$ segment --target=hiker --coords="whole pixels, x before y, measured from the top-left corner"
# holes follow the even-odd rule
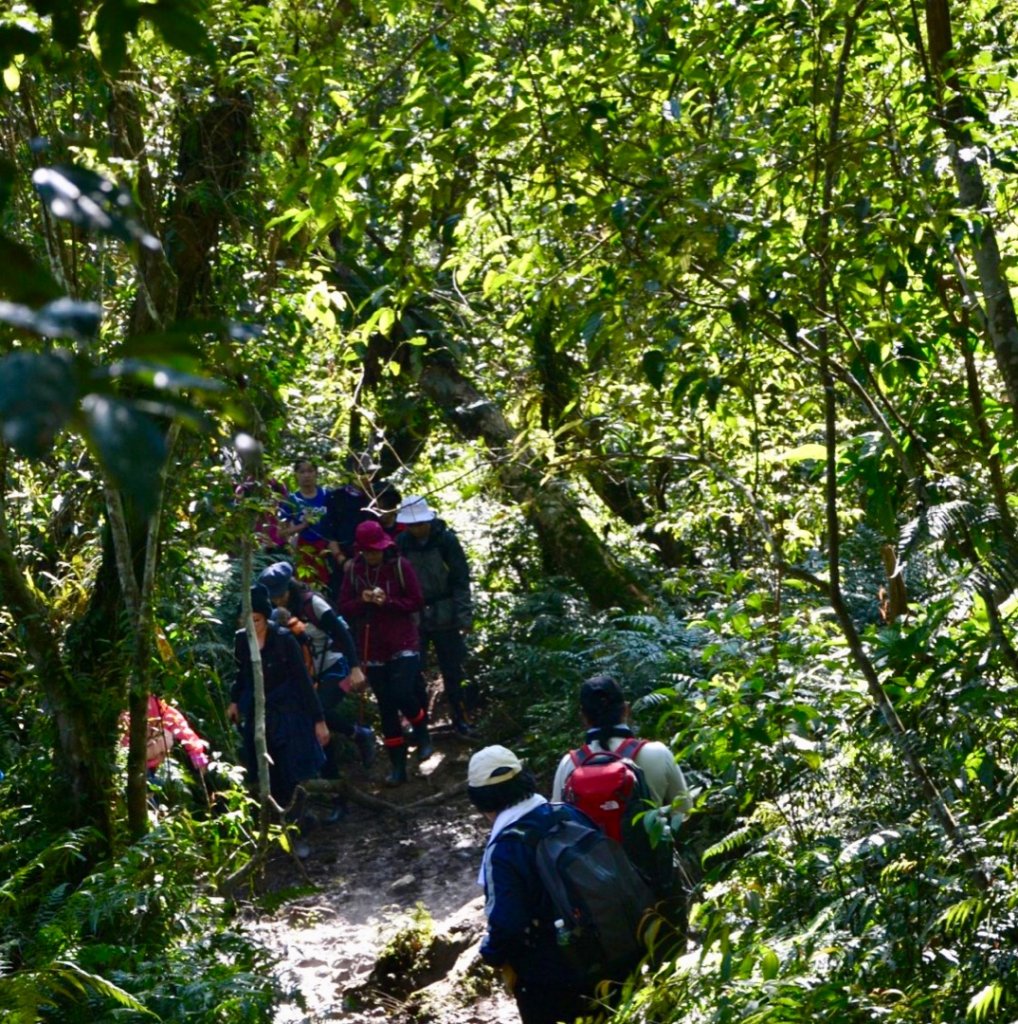
[[[288,539],[282,527],[282,517],[286,511],[289,494],[285,486],[273,478],[258,479],[249,476],[235,488],[234,496],[237,503],[246,502],[257,506],[257,516],[254,528],[256,554],[281,556],[286,553]]]
[[[426,708],[420,702],[416,683],[420,674],[419,641],[415,615],[424,606],[420,586],[412,565],[399,555],[395,545],[377,520],[372,519],[358,524],[355,533],[356,555],[345,564],[339,603],[340,612],[356,625],[358,646],[367,671],[368,682],[378,702],[385,746],[391,763],[391,770],[385,781],[387,785],[396,786],[407,781],[407,749],[400,716],[405,717],[411,726],[419,760],[424,762],[433,752],[427,722]]]
[[[406,529],[397,522],[397,517],[402,498],[399,490],[391,483],[385,481],[376,491],[371,510],[377,517],[385,532],[394,540]]]
[[[358,524],[373,517],[370,507],[371,503],[371,479],[378,468],[366,454],[348,457],[347,466],[354,476],[350,483],[327,490],[326,515],[322,525],[323,531],[328,539],[330,574],[328,589],[330,601],[337,606],[342,583],[343,566],[355,553],[355,531]]]
[[[569,802],[580,808],[610,836],[619,841],[660,902],[657,909],[662,918],[670,922],[681,942],[685,942],[686,898],[676,875],[673,835],[691,808],[687,784],[667,744],[637,739],[628,723],[630,709],[620,685],[612,676],[598,675],[584,681],[580,689],[581,718],[587,731],[584,745],[562,757],[553,781],[552,800]],[[626,759],[634,764],[641,779],[624,766]]]
[[[396,538],[400,551],[412,564],[420,581],[425,604],[420,621],[420,649],[422,670],[426,667],[429,646],[434,647],[454,728],[463,735],[471,731],[467,716],[468,712],[462,686],[467,650],[463,634],[472,631],[473,619],[469,567],[464,551],[455,533],[430,507],[424,497],[409,496],[400,503],[396,521],[406,529]]]
[[[586,743],[593,751],[604,750],[616,751],[635,737],[629,722],[630,707],[620,686],[613,676],[598,675],[584,681],[580,690],[581,718],[586,730]],[[673,824],[676,828],[690,809],[689,791],[684,777],[667,745],[656,741],[636,741],[641,745],[633,760],[643,771],[655,805],[659,807],[670,806],[675,819]],[[553,781],[552,801],[562,800],[566,782],[576,766],[571,751],[561,759]]]
[[[150,781],[154,781],[156,772],[163,763],[177,742],[184,749],[193,768],[199,775],[203,775],[209,763],[207,754],[208,742],[196,733],[184,715],[171,703],[150,692],[147,703],[148,735],[146,747],[146,766]],[[129,712],[123,711],[120,720],[124,733],[120,744],[125,747],[129,746]]]
[[[346,623],[325,599],[295,578],[292,564],[284,560],[270,565],[258,576],[258,582],[265,587],[274,606],[285,611],[288,620],[282,623],[296,635],[306,638],[310,659],[309,673],[315,685],[330,731],[347,737],[353,741],[365,767],[369,767],[374,757],[374,732],[368,725],[354,722],[346,696],[361,692],[367,685],[353,637]],[[340,773],[336,758],[337,744],[330,744],[330,755],[322,774],[326,778],[338,778]]]
[[[296,544],[296,572],[299,578],[327,587],[330,579],[329,544],[326,534],[321,524],[326,515],[328,493],[318,483],[318,466],[312,458],[300,457],[293,463],[298,488],[290,493],[280,531],[288,541]]]
[[[507,987],[516,1001],[522,1024],[552,1024],[577,1018],[594,989],[570,961],[558,942],[556,922],[561,916],[539,874],[536,844],[511,840],[508,832],[531,829],[538,833],[553,827],[558,813],[585,825],[591,824],[582,813],[566,805],[557,808],[536,792],[535,779],[513,752],[499,744],[483,748],[471,757],[468,768],[468,797],[492,825],[478,881],[485,889],[487,930],[479,951],[483,961],[503,972]]]
[[[309,676],[297,641],[291,633],[270,621],[273,609],[266,587],[256,584],[251,590],[252,617],[262,660],[265,697],[265,732],[270,760],[270,792],[279,808],[289,807],[297,784],[306,779],[316,777],[325,761],[322,748],[329,743],[330,736],[322,708]],[[235,635],[234,655],[236,666],[236,678],[231,689],[231,702],[227,710],[228,720],[241,726],[243,759],[253,781],[258,777],[254,743],[254,681],[247,632],[241,628]]]

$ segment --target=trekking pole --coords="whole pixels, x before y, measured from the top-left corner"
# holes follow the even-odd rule
[[[365,683],[367,680],[367,664],[370,635],[370,621],[365,623],[363,639],[363,649],[361,653],[361,660],[363,667],[363,673],[365,677]],[[364,726],[366,715],[366,696],[365,689],[363,686],[358,693],[358,724]]]

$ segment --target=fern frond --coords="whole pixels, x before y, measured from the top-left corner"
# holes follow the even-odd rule
[[[37,1020],[40,1008],[58,1009],[69,1004],[83,1005],[95,998],[100,998],[153,1020],[159,1020],[158,1016],[146,1007],[128,992],[103,977],[87,971],[78,965],[67,961],[55,961],[43,968],[17,971],[0,976],[0,1009],[11,1012],[13,1020]]]
[[[985,1020],[990,1014],[998,1012],[1004,993],[1004,988],[998,981],[989,984],[973,996],[968,1005],[965,1015],[978,1022]]]
[[[986,905],[982,899],[973,897],[954,904],[946,909],[937,919],[937,923],[943,925],[945,932],[949,934],[961,931],[971,919],[973,924],[978,922],[985,915]]]
[[[701,857],[701,865],[706,866],[708,862],[722,856],[726,855],[758,838],[760,831],[760,827],[756,822],[751,822],[730,833],[717,843],[705,850]]]
[[[635,714],[652,708],[659,708],[673,700],[673,695],[659,691],[652,691],[635,700],[632,705],[632,709]]]
[[[971,528],[986,521],[986,507],[961,499],[954,499],[928,507],[916,518],[907,523],[902,529],[899,543],[903,560],[915,548],[929,541],[941,541],[969,533]]]

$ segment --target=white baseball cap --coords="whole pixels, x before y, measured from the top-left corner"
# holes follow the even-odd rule
[[[470,759],[468,769],[468,787],[479,788],[504,782],[516,777],[523,769],[521,762],[512,751],[502,745],[491,745],[476,752]]]

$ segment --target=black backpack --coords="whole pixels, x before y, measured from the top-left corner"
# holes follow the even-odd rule
[[[538,872],[555,908],[558,943],[570,965],[591,985],[604,980],[621,980],[635,968],[646,952],[641,930],[654,903],[653,893],[630,862],[621,846],[591,823],[584,824],[562,806],[555,806],[549,824],[540,826],[515,824],[503,830],[496,839],[524,841],[535,848]]]

